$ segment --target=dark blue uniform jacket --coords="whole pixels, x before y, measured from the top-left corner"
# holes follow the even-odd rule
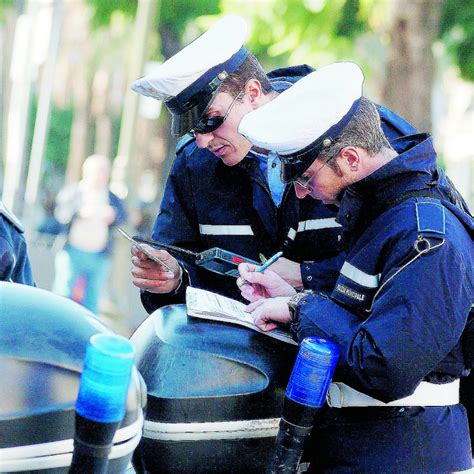
[[[168,179],[160,211],[155,222],[152,234],[152,239],[197,251],[218,247],[257,261],[261,252],[267,258],[282,249],[286,258],[299,262],[309,262],[301,266],[304,286],[328,292],[332,289],[343,259],[341,252],[341,227],[335,220],[336,210],[310,198],[302,200],[297,199],[292,185],[286,187],[280,207],[276,207],[265,179],[256,160],[249,155],[237,165],[232,167],[225,166],[220,159],[207,150],[198,148],[194,139],[188,137],[177,147],[177,155]],[[240,293],[233,278],[216,274],[184,264],[192,286],[210,290],[240,300]],[[379,107],[384,130],[390,140],[414,132],[413,127],[391,111]],[[276,70],[269,75],[276,90],[281,91],[312,70],[308,65]],[[160,295],[142,292],[142,301],[148,313],[165,304],[180,303],[184,301],[185,282],[176,295]]]
[[[0,281],[8,281],[30,285],[34,286],[34,282],[27,252],[27,245],[23,233],[24,231],[22,226],[13,215],[10,214],[0,201]]]
[[[297,327],[299,340],[311,334],[327,338],[340,345],[341,353],[335,379],[384,402],[399,399],[411,395],[422,380],[443,384],[466,374],[466,363],[460,341],[473,300],[473,241],[474,231],[472,218],[446,199],[446,178],[438,171],[431,139],[426,135],[417,135],[396,141],[394,145],[400,155],[374,173],[347,189],[343,195],[337,219],[344,227],[344,239],[348,244],[346,259],[331,295],[308,296],[301,307]],[[407,407],[331,408],[314,433],[315,457],[313,467],[329,472],[451,472],[470,468],[471,458],[465,410],[461,404],[447,407]]]

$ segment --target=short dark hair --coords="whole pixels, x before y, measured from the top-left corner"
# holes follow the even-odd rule
[[[220,87],[218,92],[225,92],[229,94],[233,97],[236,97],[244,88],[247,82],[251,79],[255,79],[259,81],[262,87],[262,90],[265,95],[273,91],[272,85],[259,61],[253,54],[249,52],[246,58],[236,71],[227,78],[224,81]]]
[[[362,96],[360,107],[337,139],[327,147],[322,150],[317,159],[321,161],[328,161],[327,165],[337,170],[338,166],[334,159],[345,146],[357,146],[366,150],[371,157],[378,153],[384,148],[392,148],[385,135],[381,127],[381,122],[379,114],[374,104],[369,100]]]

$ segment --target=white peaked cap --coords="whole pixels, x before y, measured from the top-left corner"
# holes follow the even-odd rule
[[[361,98],[364,78],[362,71],[356,64],[349,62],[339,62],[331,64],[313,72],[300,80],[269,103],[245,115],[239,124],[239,132],[255,145],[262,148],[275,151],[283,155],[291,154],[300,151],[320,138],[337,138],[326,134],[330,129],[339,124],[344,127],[346,123],[343,119],[347,119],[347,115],[356,101]]]
[[[229,15],[216,22],[212,27],[191,43],[151,72],[135,81],[130,88],[141,95],[152,97],[158,100],[166,101],[177,95],[193,83],[210,69],[226,61],[242,47],[248,33],[248,26],[244,19],[235,15]]]

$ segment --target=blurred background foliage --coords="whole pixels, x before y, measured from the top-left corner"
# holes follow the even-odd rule
[[[51,183],[52,178],[51,173],[54,170],[56,174],[63,175],[66,169],[67,161],[69,154],[69,144],[74,110],[71,104],[65,108],[61,108],[53,106],[50,120],[48,145],[45,151],[45,159],[48,165],[45,171],[45,186]],[[31,148],[33,139],[34,125],[37,113],[38,99],[36,94],[32,99],[31,111],[28,134],[28,148]]]
[[[405,116],[422,130],[433,130],[431,96],[438,63],[454,67],[465,81],[474,81],[474,0],[176,0],[64,0],[65,11],[55,83],[61,84],[53,92],[42,185],[48,185],[60,176],[68,180],[77,180],[81,162],[88,154],[100,151],[114,158],[119,151],[124,99],[129,92],[129,84],[133,79],[128,73],[136,45],[133,40],[140,2],[156,3],[145,50],[145,60],[164,61],[204,31],[222,14],[237,13],[248,19],[251,27],[248,45],[268,70],[290,64],[307,63],[316,67],[338,60],[355,60],[364,68],[370,95]],[[139,187],[140,174],[152,170],[155,174],[155,200],[159,202],[161,189],[173,156],[175,141],[169,135],[169,117],[165,111],[157,120],[137,117],[133,160],[139,168],[134,185]],[[38,3],[54,5],[53,0],[0,0],[0,25],[4,51],[13,40],[16,19]],[[9,86],[8,77],[8,53],[2,57],[2,98],[1,102],[2,156],[0,163],[5,164]],[[41,71],[41,66],[33,84],[25,154],[26,168],[34,130]],[[82,32],[73,32],[69,26],[71,14],[81,18],[75,25]]]
[[[457,1],[446,1],[444,4],[443,13],[440,24],[440,33],[448,51],[455,59],[460,71],[461,77],[469,81],[474,81],[474,0],[459,0]]]

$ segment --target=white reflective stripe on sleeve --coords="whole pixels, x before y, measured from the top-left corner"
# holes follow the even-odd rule
[[[299,222],[297,231],[300,232],[312,230],[317,230],[329,228],[341,227],[340,223],[337,223],[335,218],[323,218],[319,219],[313,219]]]
[[[219,439],[240,439],[270,437],[277,436],[280,418],[272,418],[270,419],[262,419],[221,422],[169,423],[156,422],[145,420],[143,437],[151,439],[174,441],[208,440]]]
[[[297,232],[292,228],[290,228],[288,234],[288,238],[292,240],[294,240],[295,237]]]
[[[247,225],[213,225],[199,224],[199,227],[201,235],[254,235],[251,226]]]
[[[361,285],[367,288],[378,288],[380,275],[371,275],[364,272],[360,270],[346,261],[343,265],[340,271],[341,274],[346,277],[360,285]]]

